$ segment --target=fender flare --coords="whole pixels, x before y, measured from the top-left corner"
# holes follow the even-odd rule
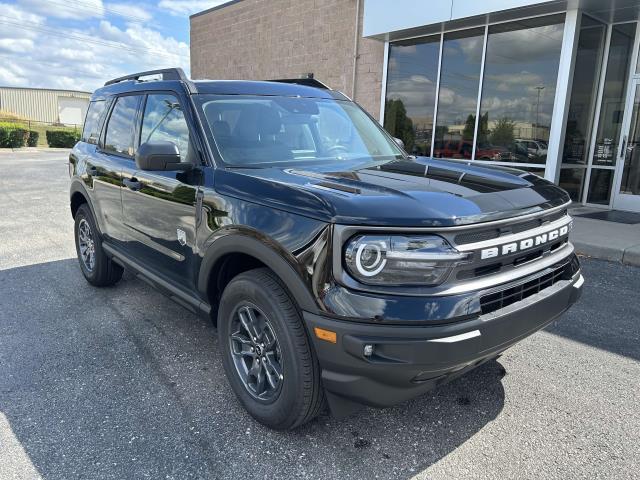
[[[95,220],[96,224],[99,228],[98,222],[98,218],[95,211],[93,206],[91,197],[86,187],[83,182],[78,180],[73,180],[70,189],[70,197],[69,195],[70,207],[73,196],[77,193],[82,194],[85,199],[88,205]]]
[[[318,312],[318,307],[311,293],[292,263],[292,260],[287,260],[288,252],[283,251],[280,253],[260,240],[244,233],[229,233],[210,242],[206,248],[205,254],[201,263],[198,279],[198,290],[205,299],[209,286],[210,274],[219,259],[228,254],[241,253],[254,257],[263,263],[279,277],[288,289],[301,310],[313,312]]]

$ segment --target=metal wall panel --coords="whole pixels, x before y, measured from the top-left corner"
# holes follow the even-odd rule
[[[82,99],[88,104],[91,94],[87,92],[82,92],[59,90],[0,87],[0,111],[12,113],[29,120],[53,123],[60,122],[58,97],[68,97]]]

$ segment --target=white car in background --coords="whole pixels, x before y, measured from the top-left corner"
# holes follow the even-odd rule
[[[548,145],[543,141],[539,140],[535,140],[515,139],[516,143],[520,145],[524,149],[526,149],[530,157],[537,157],[546,156],[547,154]]]

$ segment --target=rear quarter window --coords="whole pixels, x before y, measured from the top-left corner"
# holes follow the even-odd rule
[[[106,101],[102,100],[90,102],[86,116],[81,140],[88,143],[97,144],[98,142],[106,108]]]

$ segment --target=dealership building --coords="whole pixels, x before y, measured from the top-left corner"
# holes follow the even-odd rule
[[[607,1],[593,0],[541,1],[519,0],[253,0],[234,0],[191,16],[191,70],[193,78],[232,79],[267,79],[312,76],[356,100],[406,145],[409,153],[516,167],[544,176],[565,188],[577,203],[640,212],[640,64],[638,60],[640,0]]]

